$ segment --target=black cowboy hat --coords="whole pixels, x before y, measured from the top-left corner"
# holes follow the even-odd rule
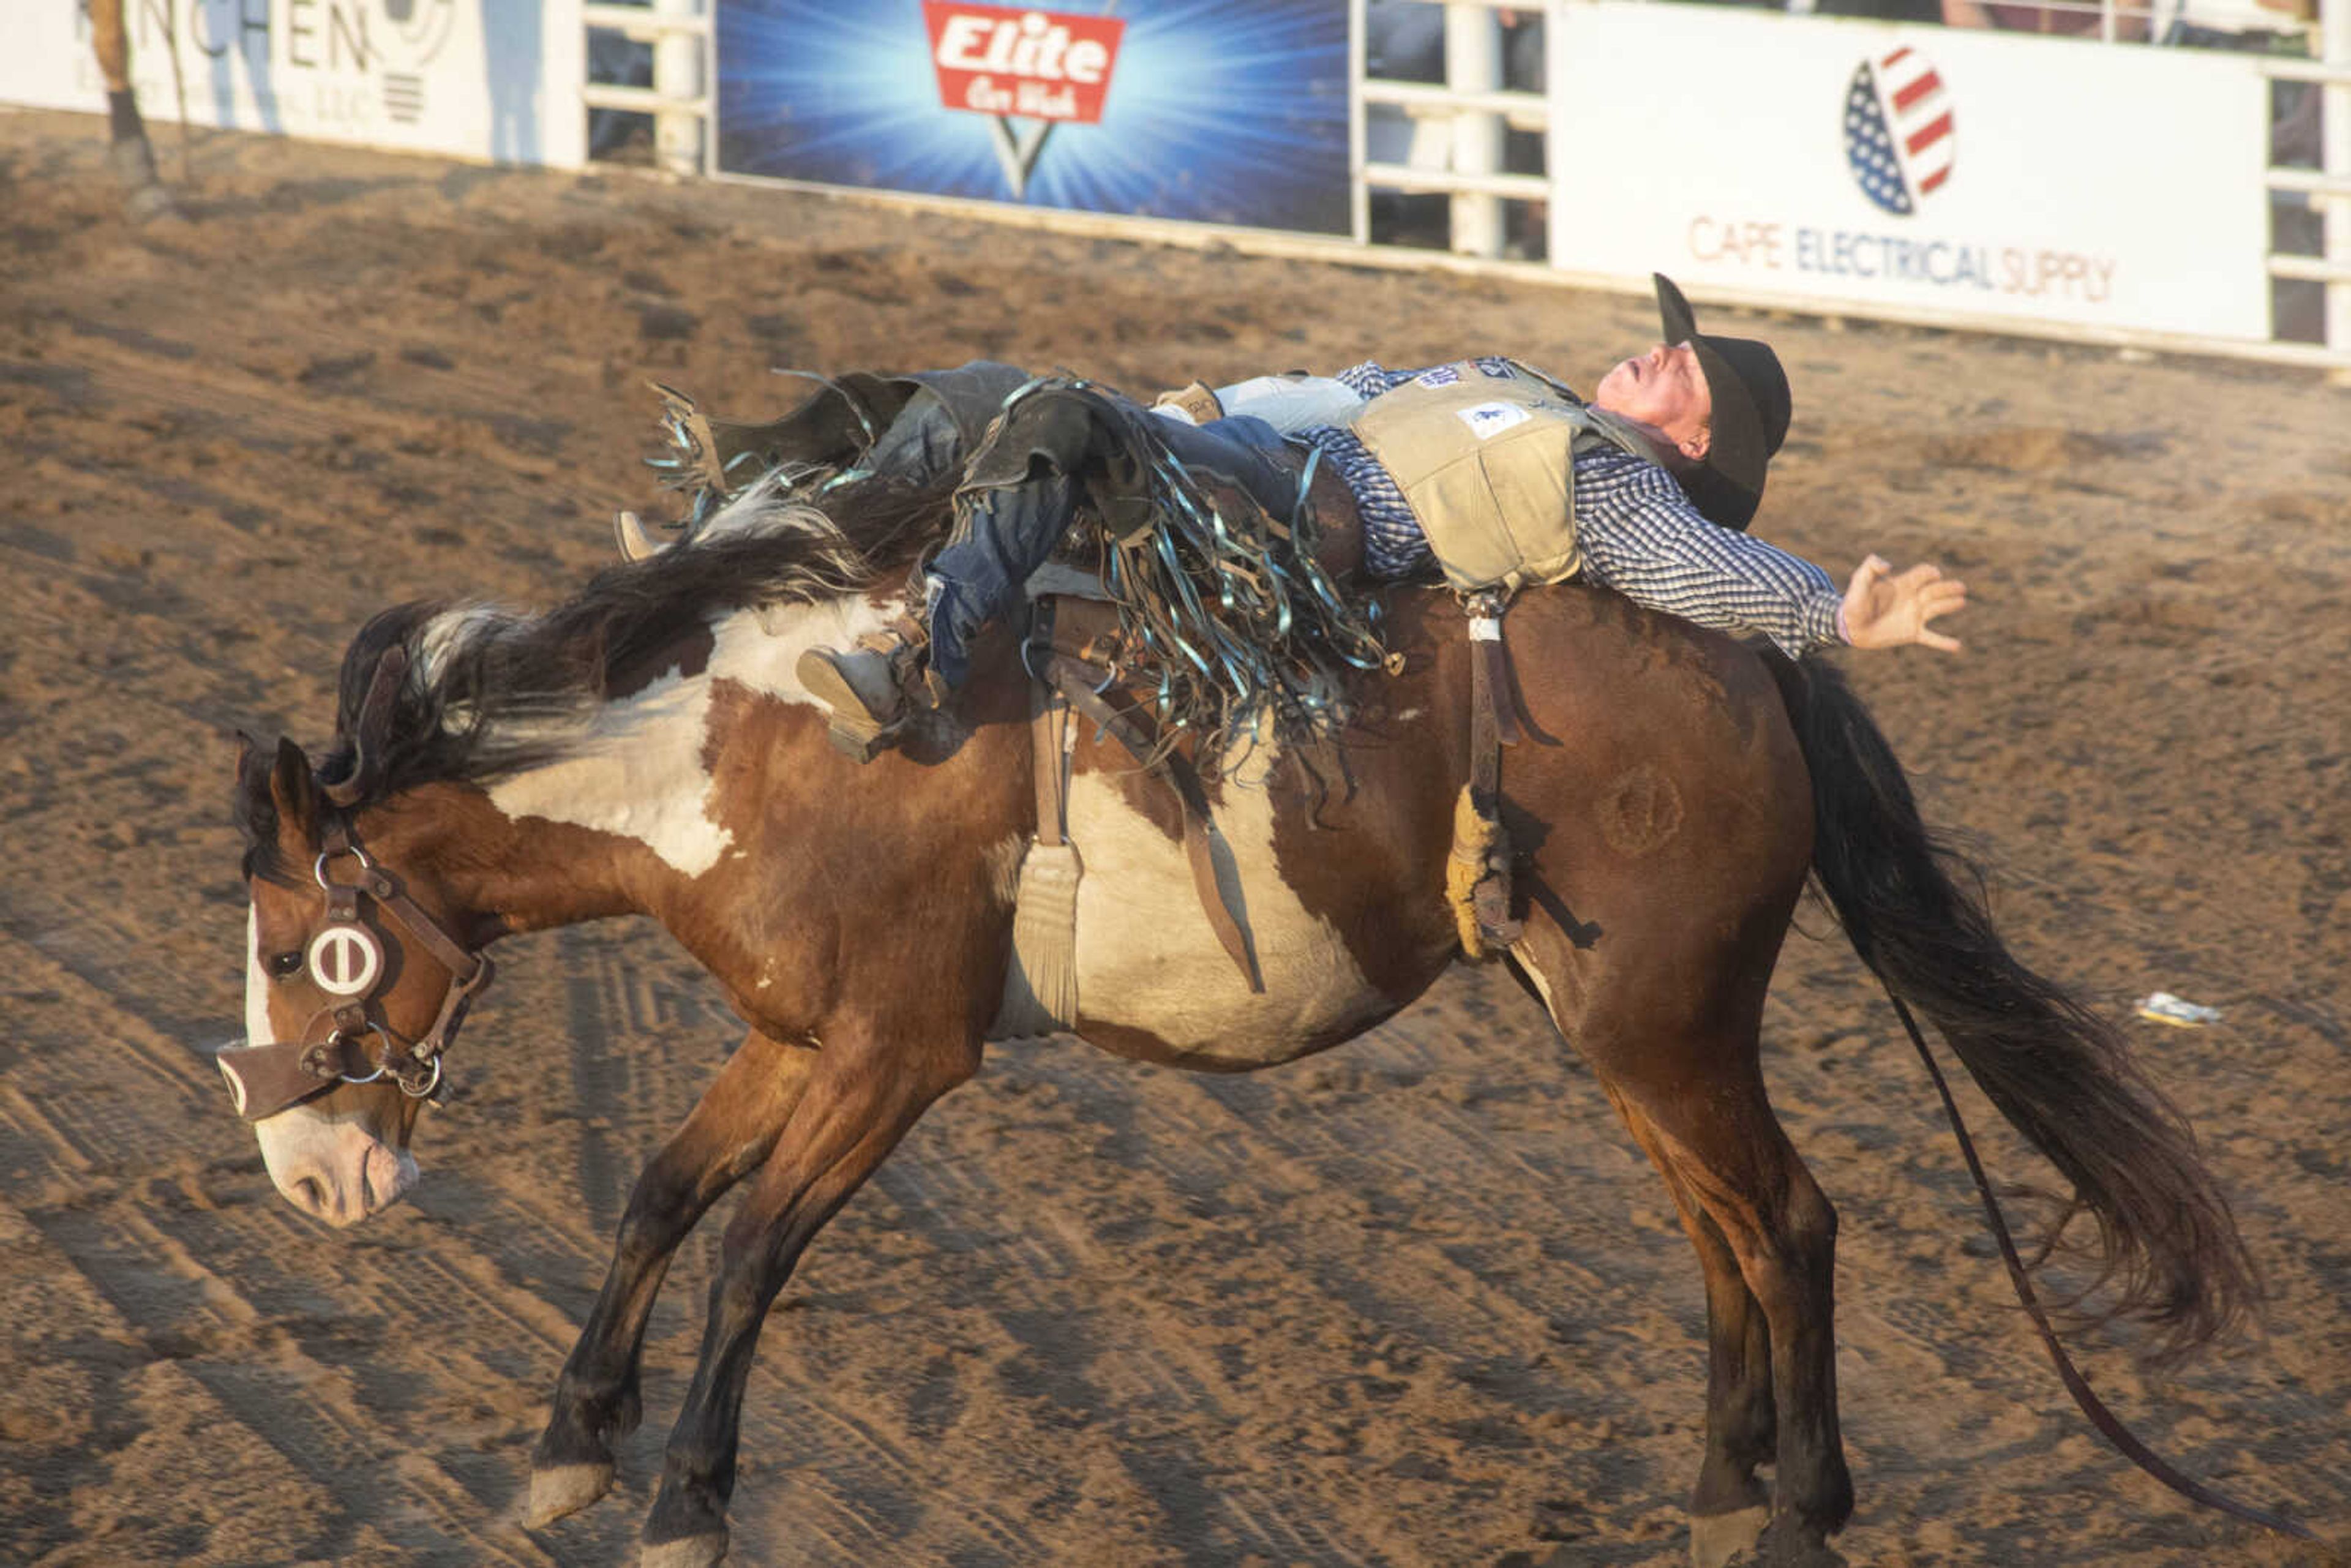
[[[1665,341],[1673,346],[1687,340],[1694,348],[1709,391],[1712,407],[1708,453],[1701,465],[1677,472],[1677,477],[1692,502],[1710,520],[1728,528],[1744,529],[1759,507],[1770,459],[1782,446],[1792,414],[1789,383],[1775,351],[1760,340],[1705,335],[1697,331],[1692,309],[1680,289],[1663,274],[1653,274]]]

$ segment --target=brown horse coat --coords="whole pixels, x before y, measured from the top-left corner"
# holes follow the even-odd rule
[[[841,586],[835,556],[762,580],[757,529],[697,541],[607,575],[546,618],[413,609],[378,618],[346,660],[342,747],[317,771],[289,745],[247,755],[239,789],[254,907],[248,1017],[254,1040],[298,1039],[319,1000],[299,961],[321,903],[306,875],[330,815],[320,778],[357,774],[350,828],[435,919],[467,941],[624,913],[659,919],[725,987],[750,1035],[633,1193],[602,1292],[562,1374],[533,1478],[535,1522],[586,1506],[611,1486],[612,1439],[638,1420],[637,1350],[672,1249],[722,1192],[748,1177],[645,1536],[648,1563],[709,1563],[724,1553],[739,1404],[760,1323],[803,1249],[932,1102],[977,1071],[1008,966],[1014,869],[1036,821],[1026,685],[1008,644],[983,650],[966,704],[973,732],[953,753],[852,764],[827,745],[823,714],[791,675],[805,647],[841,644],[897,611],[888,592]],[[1835,678],[1572,585],[1526,595],[1507,617],[1528,741],[1508,754],[1503,779],[1527,932],[1511,960],[1591,1067],[1667,1184],[1706,1270],[1710,1351],[1706,1452],[1691,1500],[1694,1552],[1708,1563],[1758,1542],[1786,1562],[1815,1557],[1853,1507],[1837,1426],[1832,1314],[1834,1217],[1772,1117],[1760,1069],[1759,1026],[1771,969],[1807,873],[1817,873],[1865,956],[1939,1025],[1977,1079],[2097,1210],[2134,1301],[2197,1339],[2224,1324],[2245,1293],[2234,1232],[2179,1127],[2130,1075],[2110,1034],[2007,956],[1973,904],[1943,876],[1889,751]],[[1087,873],[1079,909],[1080,1034],[1116,1053],[1217,1071],[1258,1068],[1337,1044],[1412,1002],[1457,954],[1444,888],[1454,800],[1468,772],[1468,649],[1449,596],[1411,588],[1392,593],[1388,628],[1403,673],[1361,677],[1345,733],[1306,756],[1270,744],[1224,770],[1213,798],[1265,989],[1250,991],[1198,907],[1172,800],[1113,741],[1081,733],[1069,818]],[[346,1086],[256,1123],[274,1180],[303,1207],[347,1224],[399,1196],[416,1103],[378,1082]],[[448,988],[447,973],[384,929],[398,978],[381,1007],[395,1036],[420,1034]],[[413,663],[389,731],[355,760],[350,735],[377,657],[396,644]],[[777,534],[772,552],[823,556]]]

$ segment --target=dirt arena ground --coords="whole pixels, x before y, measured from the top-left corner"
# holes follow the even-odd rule
[[[697,1238],[674,1271],[648,1346],[647,1419],[605,1504],[536,1535],[518,1523],[530,1447],[632,1178],[738,1035],[699,973],[651,928],[591,927],[514,943],[458,1053],[462,1092],[419,1130],[425,1180],[409,1204],[353,1234],[329,1234],[277,1198],[203,1053],[240,1029],[244,906],[226,804],[234,727],[323,740],[341,644],[371,610],[418,595],[549,601],[607,559],[611,509],[651,503],[652,375],[730,411],[768,411],[789,392],[768,367],[922,367],[991,354],[1147,390],[1189,379],[1506,349],[1585,380],[1655,331],[1639,300],[1061,238],[753,189],[497,171],[233,136],[201,139],[188,224],[126,228],[92,118],[0,115],[0,1563],[31,1564],[625,1563],[695,1345],[711,1252]],[[1573,1054],[1505,979],[1468,969],[1353,1048],[1253,1080],[1213,1080],[1124,1065],[1068,1040],[1007,1051],[930,1117],[812,1251],[768,1327],[747,1410],[735,1560],[750,1564],[1677,1564],[1704,1382],[1699,1275],[1665,1197]],[[1792,368],[1800,413],[1758,530],[1844,570],[1865,551],[1939,559],[1974,585],[1964,656],[1876,655],[1852,664],[1939,820],[1980,833],[2011,940],[2117,1017],[2158,987],[2225,1010],[2216,1028],[2130,1026],[2156,1075],[2196,1119],[2273,1292],[2265,1331],[2175,1375],[2139,1370],[2126,1333],[2077,1340],[2097,1386],[2160,1452],[2250,1499],[2351,1531],[2351,395],[2307,376],[1952,335],[1707,312],[1716,329],[1772,335]],[[1860,1509],[1841,1546],[1857,1564],[2342,1563],[2183,1504],[2127,1467],[2074,1414],[2016,1309],[1918,1064],[1823,914],[1784,958],[1766,1026],[1773,1096],[1843,1218],[1839,1375]],[[2041,1175],[1970,1092],[1996,1173]]]

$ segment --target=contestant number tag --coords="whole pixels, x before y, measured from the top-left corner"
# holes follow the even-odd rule
[[[313,938],[308,952],[308,965],[314,981],[329,994],[340,997],[361,997],[371,989],[383,969],[383,955],[373,935],[361,926],[337,924],[321,931]]]
[[[1479,440],[1483,441],[1525,422],[1531,416],[1527,408],[1507,402],[1489,402],[1458,410],[1458,415]]]

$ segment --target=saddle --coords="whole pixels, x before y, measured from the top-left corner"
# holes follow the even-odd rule
[[[1179,809],[1182,837],[1200,909],[1253,993],[1265,989],[1244,911],[1218,867],[1232,865],[1192,755],[1167,738],[1120,675],[1127,641],[1119,607],[1101,592],[1100,579],[1070,563],[1056,562],[1030,580],[1031,619],[1022,657],[1031,677],[1030,712],[1038,827],[1022,861],[1017,887],[1012,962],[991,1039],[1024,1038],[1073,1027],[1077,1017],[1077,894],[1085,871],[1078,847],[1069,839],[1067,802],[1079,722],[1119,742],[1136,764],[1170,793]],[[1513,710],[1513,685],[1501,629],[1507,597],[1491,591],[1465,601],[1473,653],[1470,779],[1457,799],[1446,888],[1463,953],[1474,961],[1497,957],[1519,940],[1524,927],[1511,916],[1513,847],[1499,817],[1501,750],[1522,738]]]

